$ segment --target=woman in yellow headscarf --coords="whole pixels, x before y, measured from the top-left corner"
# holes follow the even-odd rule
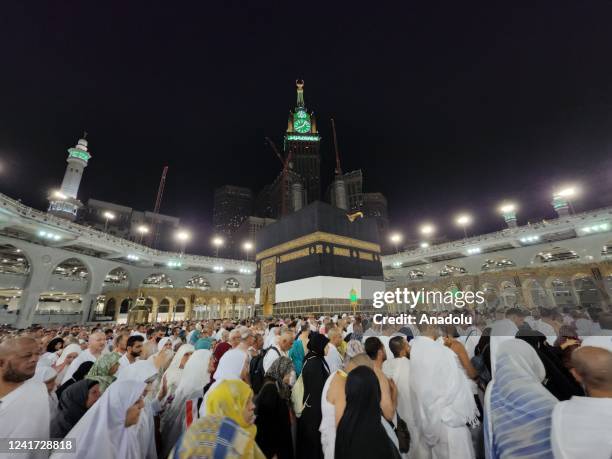
[[[254,423],[255,417],[254,412],[253,393],[249,385],[240,380],[224,380],[212,390],[206,400],[206,416],[194,422],[178,441],[170,457],[174,459],[204,458],[243,459],[264,459],[265,457],[255,442],[257,429]]]

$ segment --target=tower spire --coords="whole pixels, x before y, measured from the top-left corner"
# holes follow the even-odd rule
[[[299,79],[297,81],[296,79],[297,95],[297,102],[296,106],[299,107],[305,107],[303,91],[304,84],[304,80]]]
[[[65,173],[60,189],[53,192],[49,197],[50,205],[48,211],[53,214],[59,216],[72,220],[76,219],[78,209],[82,207],[82,203],[78,199],[77,195],[83,173],[92,154],[88,151],[88,142],[86,139],[87,133],[85,132],[83,136],[74,147],[68,149],[69,154],[67,160],[68,166]]]

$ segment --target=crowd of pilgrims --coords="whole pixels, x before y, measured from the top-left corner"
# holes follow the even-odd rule
[[[597,309],[566,311],[543,309],[528,312],[515,308],[480,314],[463,312],[475,321],[464,328],[425,324],[400,327],[378,327],[366,316],[187,321],[133,326],[118,323],[106,329],[81,326],[46,328],[35,326],[26,330],[0,329],[0,438],[71,439],[76,442],[76,453],[58,450],[21,453],[15,457],[90,458],[94,459],[215,458],[339,459],[358,458],[501,458],[610,459],[612,455],[612,314]]]

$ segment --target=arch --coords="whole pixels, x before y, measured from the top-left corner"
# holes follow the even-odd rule
[[[224,290],[235,292],[240,290],[240,285],[239,281],[235,278],[234,277],[230,277],[224,281]]]
[[[576,298],[575,298],[571,281],[563,279],[559,277],[550,277],[546,279],[545,284],[551,295],[555,306],[559,307],[572,306],[572,307],[576,305]]]
[[[206,291],[210,289],[210,284],[207,278],[201,275],[196,275],[189,279],[186,283],[186,288],[193,288]]]
[[[131,297],[126,297],[128,298],[125,298],[121,301],[120,306],[119,314],[127,314],[131,308],[133,301]]]
[[[145,308],[146,308],[150,311],[152,311],[155,306],[155,302],[154,298],[150,297],[146,297],[148,298],[145,298],[144,303]]]
[[[7,274],[21,276],[27,276],[29,273],[31,268],[31,264],[28,256],[24,253],[22,249],[16,247],[10,244],[0,244],[0,274]]]
[[[599,307],[603,306],[603,301],[602,294],[597,285],[595,279],[591,276],[580,273],[573,276],[572,279],[572,285],[580,306],[585,307],[590,307],[592,306]]]
[[[69,257],[55,265],[51,272],[47,286],[47,290],[41,293],[36,309],[39,314],[51,314],[55,313],[70,314],[81,314],[83,307],[82,296],[88,292],[90,286],[92,275],[92,271],[88,265],[82,260],[76,257]]]
[[[91,276],[91,271],[83,261],[78,258],[72,257],[73,258],[68,258],[57,264],[52,271],[52,276],[59,278],[66,279],[71,281],[86,282],[88,287]]]
[[[517,306],[519,298],[519,293],[517,288],[515,284],[509,281],[502,281],[500,285],[500,300],[503,305],[507,308]]]
[[[141,287],[158,288],[173,288],[174,284],[173,280],[167,275],[164,273],[153,273],[146,277],[142,282]]]
[[[129,288],[130,280],[128,272],[121,266],[117,266],[109,271],[106,275],[103,282],[103,286],[107,288],[120,289],[125,289]]]
[[[179,298],[176,302],[176,303],[173,309],[171,320],[180,320],[184,319],[185,315],[187,302],[185,298]]]
[[[545,288],[535,279],[528,279],[524,281],[522,286],[523,290],[523,295],[528,306],[532,308],[536,308],[543,307],[550,308],[551,306],[550,296],[548,294]]]
[[[183,298],[179,298],[176,303],[174,310],[177,313],[184,313],[186,308],[186,300]]]
[[[115,317],[116,309],[116,300],[113,296],[113,298],[109,298],[106,302],[104,310],[104,316],[109,316],[114,318]]]
[[[159,302],[156,309],[155,308],[152,321],[157,322],[165,322],[170,320],[171,312],[171,306],[172,302],[169,297],[163,297]]]
[[[171,304],[171,300],[167,297],[165,297],[159,302],[158,309],[158,313],[168,313]]]
[[[22,249],[10,244],[0,244],[0,308],[11,313],[18,311],[22,292],[26,285],[31,272],[31,264],[29,256]]]
[[[485,304],[487,308],[497,308],[500,302],[497,289],[493,284],[489,283],[484,283],[481,287],[485,300],[484,304]]]

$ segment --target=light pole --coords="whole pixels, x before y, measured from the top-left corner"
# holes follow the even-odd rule
[[[253,248],[253,243],[249,241],[247,241],[243,243],[243,250],[245,251],[246,255],[246,261],[250,260],[249,259],[249,253]]]
[[[553,196],[553,206],[557,212],[563,214],[567,213],[567,209],[568,207],[572,214],[574,211],[572,203],[572,199],[579,193],[577,187],[572,185],[573,186],[567,186],[558,190]]]
[[[464,236],[467,240],[467,232],[466,228],[472,221],[472,217],[468,214],[461,214],[459,215],[458,215],[455,221],[457,225],[461,226],[463,228]]]
[[[428,248],[430,244],[429,242],[429,238],[435,233],[436,229],[434,225],[430,223],[426,223],[422,225],[421,224],[420,231],[422,235],[423,235],[426,240],[420,243],[421,248]]]
[[[218,257],[219,255],[219,248],[224,245],[224,240],[223,238],[219,236],[215,236],[212,240],[212,243],[215,248],[215,257]]]
[[[189,240],[190,240],[191,236],[191,235],[188,231],[184,230],[180,230],[176,233],[175,238],[179,241],[181,248],[180,254],[182,258],[185,251],[186,245]]]
[[[115,215],[114,213],[109,211],[105,211],[103,214],[105,221],[104,232],[107,232],[108,226],[109,221],[115,219]]]
[[[390,241],[394,244],[396,251],[396,253],[400,253],[399,252],[398,244],[402,241],[402,235],[398,233],[392,233],[390,237]]]
[[[149,233],[149,228],[145,225],[140,225],[137,227],[137,231],[139,235],[138,242],[138,244],[142,244],[143,236]]]

